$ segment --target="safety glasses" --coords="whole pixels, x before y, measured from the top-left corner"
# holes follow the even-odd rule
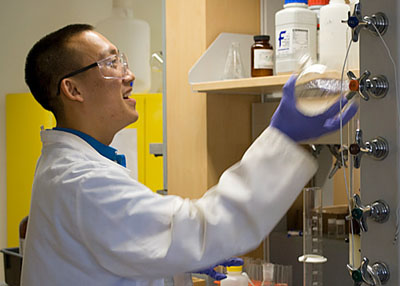
[[[95,67],[98,67],[101,74],[105,79],[124,79],[128,74],[128,63],[126,55],[123,53],[118,53],[120,54],[115,54],[108,57],[99,61],[93,63],[75,71],[68,74],[64,76],[59,80],[57,88],[57,96],[60,92],[61,83],[63,79],[71,77],[86,71]]]

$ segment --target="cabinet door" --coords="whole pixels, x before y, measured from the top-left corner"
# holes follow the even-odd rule
[[[41,152],[40,127],[51,128],[55,126],[55,120],[52,114],[41,107],[35,100],[31,94],[28,93],[24,94],[10,94],[6,95],[6,146],[7,212],[7,243],[8,247],[17,247],[19,238],[18,231],[19,224],[23,217],[27,216],[29,212],[32,185],[36,164]]]

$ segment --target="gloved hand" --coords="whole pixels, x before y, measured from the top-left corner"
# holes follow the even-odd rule
[[[203,270],[197,271],[194,273],[205,274],[218,281],[226,278],[227,277],[225,274],[221,273],[215,271],[214,268],[218,266],[239,266],[244,264],[243,260],[240,258],[235,257],[228,259],[212,266],[209,268]]]
[[[340,118],[339,114],[340,110],[340,102],[339,100],[323,113],[315,116],[307,116],[301,113],[296,107],[295,89],[296,77],[293,74],[283,87],[283,95],[280,103],[271,120],[270,126],[274,127],[281,131],[296,142],[319,137],[324,134],[334,131],[340,128]],[[342,122],[343,126],[356,114],[358,107],[356,104],[351,104],[346,110],[342,112]],[[342,101],[342,107],[347,103],[347,99],[343,98]]]

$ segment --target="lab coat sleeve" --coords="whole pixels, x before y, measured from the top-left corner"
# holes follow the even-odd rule
[[[77,199],[78,224],[83,241],[101,267],[119,276],[135,278],[156,278],[202,269],[231,256],[242,254],[258,246],[283,216],[317,168],[316,163],[308,153],[276,129],[268,127],[246,152],[241,160],[223,173],[217,185],[207,191],[203,197],[197,200],[182,199],[176,196],[159,196],[138,183],[123,176],[111,168],[106,170],[99,168],[82,183],[82,190]]]

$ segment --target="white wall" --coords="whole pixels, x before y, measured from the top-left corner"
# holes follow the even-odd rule
[[[88,23],[94,25],[100,20],[109,16],[112,8],[112,0],[34,0],[0,0],[0,37],[1,41],[0,62],[0,249],[6,247],[6,182],[5,109],[5,97],[6,93],[28,92],[28,89],[24,82],[24,68],[25,58],[32,45],[44,35],[70,23]],[[135,4],[135,16],[147,21],[151,27],[151,51],[160,51],[162,47],[162,0],[133,0]],[[0,281],[4,281],[3,260],[0,256]]]

